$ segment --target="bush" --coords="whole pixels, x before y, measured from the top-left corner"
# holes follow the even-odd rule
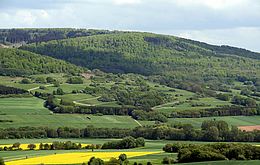
[[[166,157],[164,158],[163,159],[162,164],[173,164],[174,162],[174,158],[170,157]]]
[[[141,147],[145,145],[145,142],[143,138],[138,138],[136,139],[130,136],[128,137],[126,137],[119,141],[107,142],[103,144],[102,149],[128,149],[132,148]]]
[[[104,165],[104,161],[102,159],[93,157],[91,158],[90,159],[88,163],[88,165]]]
[[[5,165],[5,163],[3,159],[4,158],[0,158],[0,165]]]
[[[80,77],[70,77],[67,81],[67,83],[72,84],[83,84],[83,79]]]
[[[20,83],[23,84],[31,84],[31,81],[29,79],[25,78],[21,80]]]
[[[56,80],[55,79],[51,77],[47,77],[46,79],[47,83],[54,83]]]

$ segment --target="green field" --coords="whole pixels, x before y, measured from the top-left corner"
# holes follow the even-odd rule
[[[28,97],[30,98],[1,98],[0,101],[0,114],[4,114],[5,115],[0,115],[0,118],[4,118],[10,115],[20,116],[23,115],[49,115],[50,113],[50,111],[46,108],[43,107],[44,100],[33,97]]]
[[[169,124],[180,123],[180,122],[183,123],[192,124],[194,127],[199,128],[200,128],[202,122],[206,120],[213,120],[213,119],[217,120],[221,120],[226,121],[229,125],[240,126],[245,126],[260,125],[260,116],[225,116],[223,117],[212,117],[194,118],[170,118],[168,122]]]
[[[182,99],[179,99],[171,103],[163,104],[165,105],[156,106],[154,109],[157,111],[170,114],[172,112],[176,111],[193,110],[198,110],[212,108],[216,108],[217,106],[230,105],[231,105],[231,103],[226,101],[219,100],[215,98],[211,97],[200,98],[197,100],[187,100],[183,102],[180,103],[180,100],[183,100],[184,95],[183,97],[182,95]],[[194,106],[192,105],[196,105],[197,104],[201,106]],[[192,95],[187,95],[190,96]]]
[[[110,128],[133,128],[139,126],[130,116],[106,116],[108,115],[100,116],[89,115],[71,114],[57,114],[53,115],[0,115],[0,120],[11,120],[14,122],[10,122],[6,123],[4,122],[0,123],[0,128],[21,127],[27,126],[42,127],[56,128],[61,127],[84,128],[91,125],[95,127]]]
[[[0,120],[11,120],[12,122],[0,122],[0,128],[21,127],[25,126],[29,126],[40,127],[40,126],[53,128],[64,127],[84,128],[92,124],[95,127],[123,128],[133,128],[138,126],[134,119],[129,116],[118,116],[114,115],[108,116],[101,116],[78,114],[54,114],[47,109],[43,107],[44,100],[39,99],[34,97],[27,98],[1,98],[0,101]]]

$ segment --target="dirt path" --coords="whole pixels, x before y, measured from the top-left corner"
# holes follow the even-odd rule
[[[153,107],[152,108],[153,110],[157,108],[160,108],[166,105],[175,104],[179,103],[181,101],[173,101],[175,102],[171,102],[163,104]]]
[[[74,104],[84,106],[95,106],[95,104],[88,104],[78,102],[80,101],[85,101],[97,99],[101,97],[102,96],[98,96],[98,97],[86,99],[79,100],[73,101]]]
[[[33,88],[26,90],[29,92],[33,90],[36,90],[40,88],[40,86],[38,87]],[[55,86],[52,84],[48,84],[50,85],[44,85],[44,87]]]
[[[134,120],[138,125],[142,127],[143,125],[138,121],[134,119]]]

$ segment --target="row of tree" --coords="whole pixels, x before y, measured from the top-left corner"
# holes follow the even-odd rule
[[[225,121],[218,121],[210,120],[208,121],[204,121],[202,124],[201,130],[195,129],[192,125],[188,124],[182,124],[171,126],[164,124],[160,124],[151,126],[137,127],[133,129],[121,129],[105,128],[95,128],[90,126],[83,129],[63,127],[58,129],[44,128],[25,127],[17,128],[12,128],[0,129],[0,139],[13,138],[121,138],[129,136],[138,137],[142,137],[146,139],[156,139],[179,140],[204,141],[235,141],[256,142],[260,142],[260,131],[254,130],[256,131],[248,132],[239,130],[238,128],[233,126],[230,129],[228,125]]]
[[[145,146],[145,142],[144,138],[139,137],[139,138],[136,139],[130,136],[128,137],[126,137],[119,141],[115,141],[107,142],[102,145],[102,149],[127,149],[139,147],[143,147]]]
[[[205,117],[224,116],[248,116],[259,115],[260,113],[260,106],[250,107],[237,106],[231,105],[233,106],[223,106],[214,108],[210,108],[199,110],[194,110],[176,111],[171,113],[168,117],[173,118],[198,118]]]
[[[13,87],[3,86],[5,85],[0,85],[0,95],[4,95],[17,94],[24,94],[29,92],[27,91],[26,90]]]

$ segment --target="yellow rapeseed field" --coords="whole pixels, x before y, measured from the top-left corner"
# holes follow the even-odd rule
[[[20,145],[19,149],[20,148],[23,150],[28,150],[28,145],[30,144],[20,144]],[[7,144],[5,145],[0,145],[1,148],[7,147],[11,147],[14,145],[12,144]],[[40,143],[32,143],[36,145],[36,146],[35,150],[39,150]],[[90,145],[91,144],[81,144],[82,148],[83,147]],[[53,144],[51,143],[42,143],[45,144]]]
[[[100,158],[104,160],[108,160],[113,157],[117,158],[120,154],[124,153],[126,154],[128,158],[140,156],[144,156],[144,155],[160,153],[161,152],[77,152],[75,153],[53,154],[54,155],[43,156],[14,161],[6,162],[6,165],[32,165],[44,163],[45,164],[73,164],[87,162],[92,157]]]

